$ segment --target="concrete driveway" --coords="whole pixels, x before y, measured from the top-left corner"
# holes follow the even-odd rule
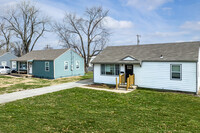
[[[4,94],[0,95],[0,104],[1,104],[14,101],[21,99],[22,99],[35,96],[41,95],[54,92],[58,91],[72,88],[76,87],[80,87],[88,84],[92,84],[93,83],[92,79],[88,79],[90,80],[83,80],[75,82],[71,82],[57,85],[45,87],[33,89],[27,90],[16,92]]]

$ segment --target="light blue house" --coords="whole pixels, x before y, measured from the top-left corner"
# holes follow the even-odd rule
[[[19,73],[23,72],[27,72],[26,73],[34,76],[35,77],[53,79],[65,77],[75,76],[84,75],[84,59],[78,54],[71,49],[50,49],[48,50],[42,50],[32,51],[29,53],[25,55],[14,60],[15,61],[17,61],[17,70]]]
[[[11,67],[11,65],[13,69],[16,69],[16,62],[15,61],[11,62],[11,60],[17,58],[17,56],[16,56],[10,52],[7,52],[3,50],[0,50],[0,65],[4,66],[8,66]]]

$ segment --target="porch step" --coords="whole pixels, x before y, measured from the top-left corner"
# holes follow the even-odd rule
[[[119,85],[119,88],[126,88],[127,85]]]

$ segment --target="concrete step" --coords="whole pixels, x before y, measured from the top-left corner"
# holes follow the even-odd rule
[[[126,88],[126,85],[119,85],[119,88]]]
[[[131,89],[137,89],[137,86],[135,85],[128,87]],[[120,85],[119,88],[126,88],[128,86],[126,85]]]

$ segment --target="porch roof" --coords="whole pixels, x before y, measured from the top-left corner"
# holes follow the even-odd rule
[[[138,45],[118,46],[110,46],[104,49],[92,62],[93,64],[104,63],[121,63],[126,64],[133,63],[138,63],[146,61],[157,62],[157,61],[161,62],[174,61],[181,62],[179,61],[190,62],[197,62],[198,60],[198,56],[200,43],[199,41],[197,42],[187,42],[175,43],[155,44]],[[130,56],[135,58],[137,60],[123,60],[126,56]]]

